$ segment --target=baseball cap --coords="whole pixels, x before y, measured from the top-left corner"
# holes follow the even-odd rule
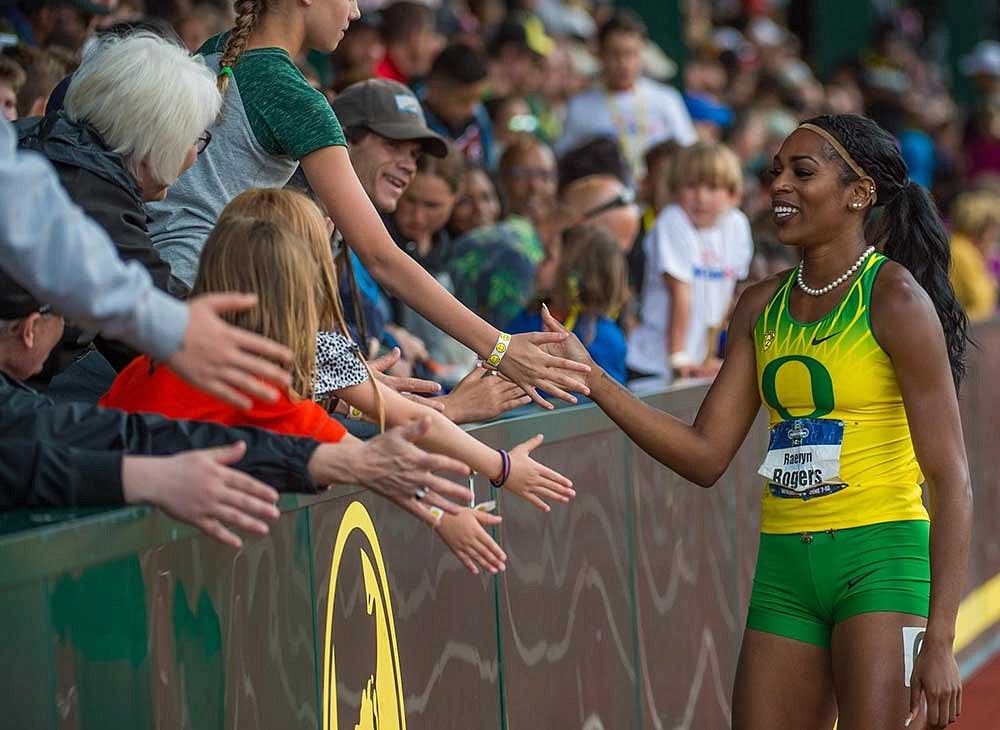
[[[0,271],[0,320],[15,320],[23,318],[35,312],[46,310],[33,296],[5,272]]]
[[[385,79],[370,79],[350,85],[334,98],[331,106],[343,127],[362,127],[391,140],[412,140],[421,142],[425,152],[439,158],[445,157],[449,151],[445,139],[428,128],[420,102],[411,90],[401,83]]]

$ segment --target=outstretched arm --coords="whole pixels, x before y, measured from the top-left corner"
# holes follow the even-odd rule
[[[420,314],[482,357],[490,355],[500,333],[497,329],[478,317],[449,293],[428,273],[393,242],[354,172],[346,149],[342,147],[324,147],[303,157],[301,163],[309,182],[326,207],[330,215],[372,275],[393,294],[399,297]],[[530,333],[515,335],[502,364],[501,371],[521,386],[540,405],[551,408],[535,391],[537,387],[571,402],[576,401],[566,390],[586,391],[579,373],[587,373],[587,367],[543,352],[540,345],[562,339],[561,335]]]
[[[932,518],[930,538],[931,589],[927,630],[913,670],[911,684],[911,715],[919,708],[921,694],[926,696],[929,727],[942,727],[953,721],[960,710],[961,684],[953,650],[957,613],[963,587],[971,533],[972,495],[957,397],[950,370],[942,327],[930,298],[903,267],[888,262],[880,272],[873,291],[872,332],[893,363],[904,403],[914,449],[929,491]]]
[[[740,300],[730,328],[726,360],[719,375],[710,388],[692,426],[669,414],[644,403],[591,362],[586,351],[574,336],[559,346],[564,356],[575,357],[592,364],[593,370],[588,379],[592,398],[613,421],[641,448],[658,461],[687,479],[705,487],[712,486],[722,475],[745,438],[760,407],[752,333],[752,327],[760,306],[774,286],[768,281],[749,290]],[[546,329],[552,331],[562,326],[546,311],[542,310]]]

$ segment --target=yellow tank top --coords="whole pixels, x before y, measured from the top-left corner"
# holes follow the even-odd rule
[[[915,456],[903,403],[892,362],[872,334],[869,315],[872,285],[885,256],[871,254],[839,304],[825,318],[806,324],[792,319],[788,300],[797,270],[792,270],[776,291],[755,324],[754,339],[760,396],[770,415],[771,441],[761,472],[766,480],[762,502],[762,532],[778,534],[855,527],[890,521],[929,519],[920,497],[923,478]]]

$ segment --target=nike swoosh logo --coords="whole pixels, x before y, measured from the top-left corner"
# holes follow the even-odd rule
[[[865,578],[873,574],[876,570],[872,570],[862,575],[848,581],[847,588],[848,590],[852,590],[854,586]]]
[[[832,334],[819,338],[814,335],[811,343],[814,347],[838,335],[843,331],[839,331]]]

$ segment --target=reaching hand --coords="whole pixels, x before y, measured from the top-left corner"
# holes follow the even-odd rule
[[[229,527],[261,535],[269,533],[266,521],[274,521],[281,515],[275,504],[278,499],[277,491],[252,477],[229,466],[242,459],[247,449],[244,441],[229,446],[184,452],[168,457],[125,456],[122,469],[123,492],[127,503],[145,502],[157,507],[174,519],[192,524],[217,541],[238,549],[243,542]]]
[[[470,469],[460,462],[445,456],[428,453],[415,446],[414,442],[425,436],[430,426],[430,419],[425,417],[407,425],[394,428],[379,436],[358,444],[328,444],[318,447],[309,462],[309,473],[320,483],[356,483],[373,490],[433,526],[439,521],[427,507],[437,507],[447,514],[456,514],[460,507],[451,500],[467,506],[472,495],[471,490],[432,473],[438,471],[467,477]]]
[[[432,381],[410,377],[396,377],[385,373],[400,360],[401,354],[400,348],[396,347],[389,353],[369,362],[370,366],[378,381],[398,392],[408,399],[441,412],[445,410],[445,405],[437,400],[423,396],[435,395],[441,391],[441,385]]]
[[[434,400],[442,404],[444,413],[450,420],[458,424],[489,420],[516,407],[531,403],[531,397],[525,394],[521,387],[505,378],[481,367],[477,367],[465,376],[450,393]]]
[[[167,364],[180,376],[193,385],[237,407],[248,409],[253,405],[249,396],[268,401],[275,401],[280,394],[276,387],[285,388],[291,383],[291,375],[278,364],[291,364],[294,355],[287,348],[261,336],[231,325],[220,318],[221,313],[247,310],[257,304],[257,295],[231,294],[209,294],[194,297],[188,301],[190,319],[180,348],[167,360]]]
[[[552,508],[540,498],[544,497],[565,503],[575,496],[571,481],[557,472],[542,465],[530,457],[530,453],[542,443],[545,438],[540,434],[520,444],[510,451],[510,476],[502,488],[525,499],[542,511],[547,512]]]
[[[546,409],[553,409],[552,405],[543,399],[535,389],[539,388],[567,402],[576,403],[577,399],[567,391],[573,391],[589,394],[589,390],[579,376],[590,372],[589,366],[549,354],[543,347],[564,341],[566,333],[543,332],[513,335],[507,352],[500,366],[500,371],[511,380],[519,385],[532,400]]]
[[[544,303],[541,312],[543,327],[547,333],[561,333],[567,336],[560,341],[548,344],[545,349],[549,352],[572,361],[589,366],[593,372],[597,367],[586,348],[573,333],[567,331],[560,322],[553,317]]]
[[[908,726],[919,715],[923,697],[926,702],[926,713],[927,727],[931,730],[940,730],[955,721],[961,711],[962,697],[962,687],[959,671],[950,642],[945,643],[928,640],[925,634],[925,639],[914,661],[911,677],[910,690],[910,712],[903,726]]]
[[[492,574],[505,570],[506,554],[486,531],[483,526],[500,524],[502,518],[484,511],[463,508],[455,515],[444,515],[436,528],[442,539],[455,555],[472,574],[479,574],[477,564]]]

